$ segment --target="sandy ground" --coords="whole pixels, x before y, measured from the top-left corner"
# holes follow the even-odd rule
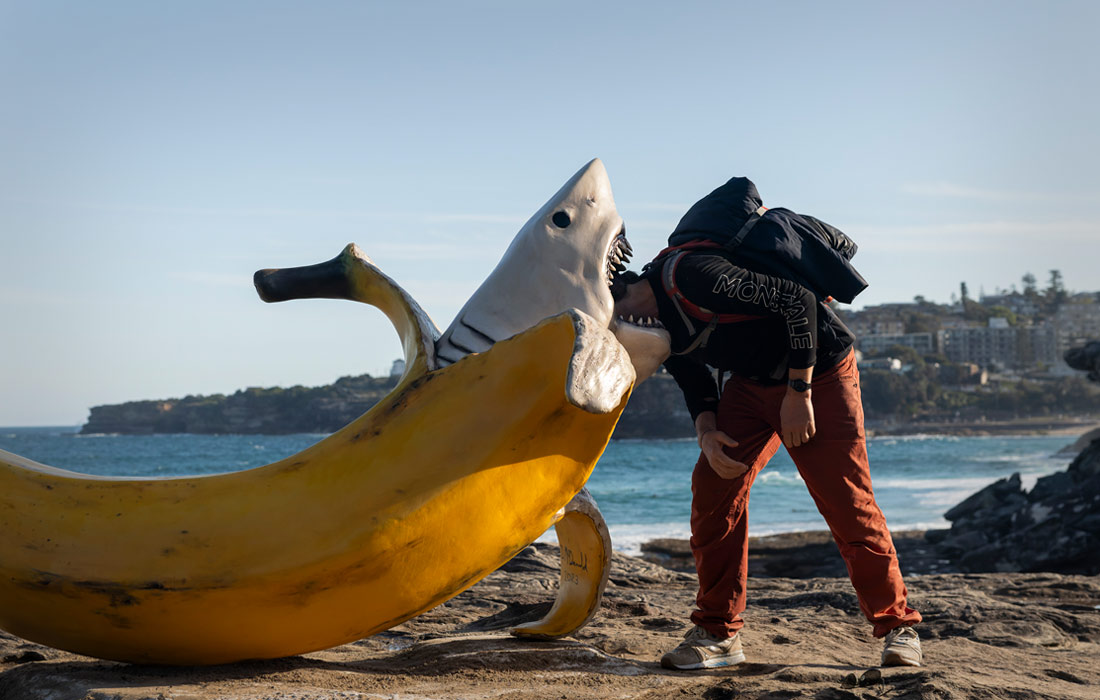
[[[497,698],[504,699],[657,698],[805,698],[828,699],[867,698],[1065,698],[1100,699],[1100,582],[1096,578],[1050,574],[908,575],[912,604],[926,615],[920,628],[926,655],[924,668],[889,668],[875,676],[881,642],[872,638],[846,578],[753,578],[744,640],[748,661],[734,668],[712,671],[674,672],[661,669],[657,659],[685,633],[695,588],[694,574],[677,572],[634,558],[617,555],[601,613],[573,637],[553,642],[520,641],[506,634],[510,624],[539,617],[553,598],[557,574],[556,549],[538,544],[454,600],[384,634],[326,651],[278,660],[202,668],[140,667],[99,661],[45,648],[0,633],[0,697],[4,700],[166,700],[257,699],[314,700]]]

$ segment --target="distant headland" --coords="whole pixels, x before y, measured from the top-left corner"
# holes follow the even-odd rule
[[[250,388],[231,393],[158,400],[145,400],[92,407],[88,421],[81,429],[81,434],[281,434],[334,432],[364,413],[396,386],[398,376],[382,377],[361,375],[343,377],[329,385],[317,387]],[[694,434],[693,425],[675,382],[668,375],[659,375],[637,387],[621,420],[617,437],[685,438]]]
[[[332,433],[367,411],[397,385],[397,376],[377,377],[362,375],[342,377],[330,385],[317,387],[249,388],[231,393],[157,400],[146,400],[91,407],[89,421],[80,429],[82,434],[265,434]],[[1076,406],[1064,406],[1066,414],[1051,411],[1049,404],[1030,402],[1033,412],[1021,412],[1017,403],[1004,401],[1020,389],[1017,385],[1004,388],[983,405],[960,407],[958,402],[947,412],[925,404],[926,409],[902,413],[878,411],[876,401],[866,401],[866,394],[891,374],[872,370],[864,373],[863,379],[869,434],[947,433],[952,434],[1042,433],[1052,432],[1079,433],[1100,422],[1100,416]],[[614,438],[688,438],[694,436],[694,428],[678,387],[670,375],[659,373],[636,387],[618,425]],[[1011,411],[993,412],[987,406],[998,398],[1014,407]],[[1096,390],[1080,386],[1087,382],[1062,379],[1091,398]],[[1038,390],[1058,396],[1058,387],[1047,385]]]

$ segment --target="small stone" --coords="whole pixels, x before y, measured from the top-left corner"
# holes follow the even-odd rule
[[[5,663],[26,663],[46,660],[46,656],[40,652],[31,650],[28,650],[17,653],[15,653],[4,656],[2,660]]]

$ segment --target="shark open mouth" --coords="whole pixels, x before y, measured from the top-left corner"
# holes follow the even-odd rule
[[[623,225],[610,244],[606,259],[607,283],[612,292],[614,298],[616,294],[616,286],[626,284],[621,279],[633,255],[633,250],[626,236],[625,224]],[[615,319],[618,324],[628,324],[637,328],[656,329],[665,330],[663,324],[655,317],[640,317],[616,315]]]

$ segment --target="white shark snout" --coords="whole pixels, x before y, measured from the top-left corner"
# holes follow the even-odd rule
[[[491,274],[469,299],[435,345],[439,366],[452,364],[468,354],[484,352],[495,343],[527,330],[542,320],[574,308],[600,326],[611,331],[628,352],[638,381],[653,373],[668,354],[667,332],[662,345],[659,333],[634,329],[614,321],[614,303],[609,288],[613,275],[625,270],[632,254],[622,218],[617,211],[606,169],[599,159],[594,159],[572,176],[521,228]]]
[[[605,167],[595,158],[574,175],[521,229],[491,274],[466,303],[437,343],[437,354],[441,364],[453,363],[467,354],[485,351],[494,343],[530,328],[541,320],[570,309],[577,309],[606,327],[610,326],[613,303],[608,287],[609,271],[620,269],[629,257],[629,248],[625,241],[623,222],[616,209]]]

